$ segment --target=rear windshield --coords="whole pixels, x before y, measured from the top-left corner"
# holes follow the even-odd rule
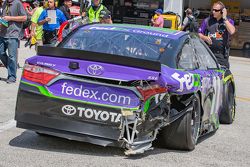
[[[74,49],[104,53],[124,56],[137,58],[151,60],[160,60],[160,57],[165,54],[169,43],[170,39],[165,38],[151,35],[140,34],[115,31],[99,30],[88,30],[78,29],[75,33],[68,38],[60,47]]]

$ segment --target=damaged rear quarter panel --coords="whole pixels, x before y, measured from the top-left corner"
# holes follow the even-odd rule
[[[162,72],[160,78],[162,84],[168,88],[169,93],[179,94],[180,95],[192,93],[197,91],[200,90],[200,85],[201,85],[200,81],[200,77],[198,74],[194,74],[180,70],[173,69],[166,66],[162,65],[161,70]]]

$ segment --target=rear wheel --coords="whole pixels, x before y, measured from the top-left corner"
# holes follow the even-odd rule
[[[233,86],[232,81],[228,81],[225,86],[224,91],[224,97],[223,106],[222,110],[220,114],[220,123],[225,124],[229,124],[233,123],[233,122],[235,118],[235,99]]]
[[[167,148],[171,149],[188,150],[192,150],[194,149],[197,142],[197,140],[199,136],[200,127],[201,123],[201,108],[199,95],[196,94],[193,100],[193,110],[185,114],[180,118],[168,126],[164,127],[160,132],[159,137],[160,145]]]

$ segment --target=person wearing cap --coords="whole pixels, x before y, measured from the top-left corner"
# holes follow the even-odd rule
[[[111,12],[107,10],[102,10],[100,13],[100,18],[99,16],[100,23],[105,24],[112,24],[113,23],[111,17]]]
[[[100,4],[102,3],[102,0],[92,0],[91,2],[91,6],[88,7],[86,13],[89,19],[89,23],[98,22],[100,22],[100,12],[103,10],[107,10],[107,9],[104,5]]]
[[[71,19],[72,18],[70,14],[70,8],[72,5],[72,0],[64,0],[64,4],[58,8],[64,13],[64,14],[67,20]]]
[[[159,27],[163,28],[164,22],[164,20],[162,14],[163,13],[162,9],[158,9],[155,11],[155,15],[151,20],[153,27]]]

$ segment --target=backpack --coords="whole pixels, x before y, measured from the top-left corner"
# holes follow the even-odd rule
[[[193,32],[197,33],[199,28],[199,23],[198,23],[196,18],[194,17],[192,18],[188,17],[189,21],[189,22],[187,26],[187,30],[191,31],[189,32]]]

